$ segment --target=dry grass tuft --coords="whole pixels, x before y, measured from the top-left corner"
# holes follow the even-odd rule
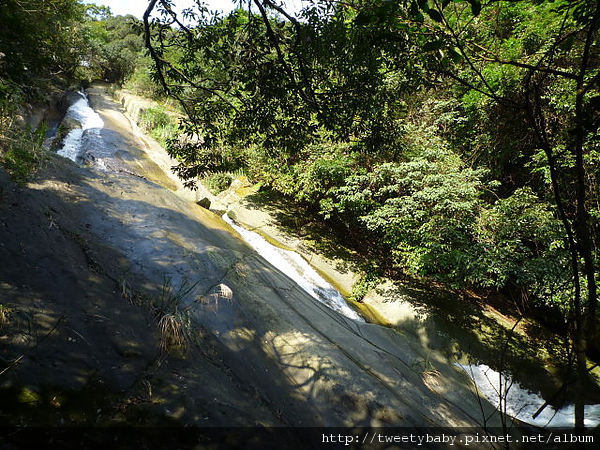
[[[2,305],[0,305],[0,328],[1,328],[9,324],[11,315],[11,310],[8,308]]]
[[[181,350],[185,351],[188,345],[191,341],[191,337],[190,333],[191,325],[189,317],[185,314],[175,311],[176,312],[164,314],[158,321],[158,325],[160,333],[160,344],[161,350],[166,351]]]

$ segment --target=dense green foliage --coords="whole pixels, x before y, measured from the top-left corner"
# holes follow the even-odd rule
[[[142,89],[146,94],[158,89],[150,80],[141,31],[140,22],[132,16],[113,16],[108,8],[82,4],[77,0],[8,0],[0,3],[0,153],[0,161],[18,181],[24,182],[30,173],[36,170],[43,161],[42,145],[44,136],[43,123],[39,130],[29,130],[27,124],[27,105],[51,103],[52,90],[59,91],[84,81],[99,79],[120,83],[131,80],[131,87]]]
[[[81,32],[84,10],[83,6],[74,0],[5,0],[0,5],[0,74],[2,81],[1,89],[6,90],[9,83],[14,83],[20,86],[27,86],[33,77],[40,76],[49,77],[54,74],[72,75],[79,64],[83,45]]]
[[[509,293],[524,310],[536,304],[566,305],[570,273],[567,248],[537,142],[527,121],[527,110],[522,103],[527,68],[509,64],[497,64],[489,55],[529,63],[548,49],[562,22],[563,12],[535,2],[498,3],[473,15],[478,2],[458,2],[452,5],[429,2],[408,3],[371,1],[354,4],[322,4],[304,9],[301,20],[295,20],[270,2],[255,2],[253,13],[240,9],[221,19],[201,9],[188,28],[171,29],[172,17],[167,11],[152,26],[152,48],[163,86],[181,101],[190,118],[185,127],[188,138],[173,141],[169,150],[180,160],[179,174],[192,182],[203,175],[243,167],[252,178],[294,199],[350,235],[378,261],[382,270],[432,276],[458,287],[491,288]],[[554,85],[553,99],[564,107],[573,90],[564,85]],[[467,46],[487,47],[488,58],[474,58]],[[457,40],[452,33],[460,27],[464,36]],[[444,83],[441,74],[460,82]]]
[[[202,8],[178,18],[165,0],[153,0],[149,7],[163,12],[159,19],[145,18],[146,42],[154,61],[156,77],[166,91],[179,100],[189,119],[183,123],[184,138],[173,139],[168,150],[181,161],[178,174],[191,183],[207,174],[243,168],[250,177],[291,198],[344,234],[373,261],[380,273],[428,276],[458,288],[504,293],[513,303],[515,312],[527,314],[538,308],[554,310],[552,327],[567,329],[579,379],[576,424],[583,426],[583,400],[587,376],[586,355],[599,348],[597,280],[598,205],[600,98],[600,3],[586,0],[522,1],[444,1],[440,0],[316,2],[304,8],[297,19],[270,0],[249,0],[249,7],[218,18]]]
[[[13,179],[19,183],[23,183],[27,181],[29,175],[39,169],[44,161],[44,156],[42,145],[44,138],[44,128],[34,131],[23,128],[12,116],[14,109],[0,110],[0,164],[12,175]]]
[[[143,130],[147,132],[159,143],[164,146],[167,146],[169,140],[178,133],[178,128],[177,124],[178,120],[173,113],[163,106],[156,106],[145,109],[140,113],[139,124]]]
[[[143,38],[137,25],[139,21],[134,16],[112,16],[109,11],[94,6],[90,6],[84,32],[87,42],[85,60],[85,69],[80,69],[88,79],[103,79],[110,82],[122,83],[133,75],[143,54]]]
[[[73,76],[80,62],[85,45],[82,32],[83,27],[84,7],[75,0],[8,0],[0,4],[0,163],[20,182],[25,182],[29,174],[39,167],[43,160],[42,145],[44,130],[30,130],[25,127],[21,107],[28,102],[40,102],[44,100],[44,95],[50,91],[58,78],[67,79]]]

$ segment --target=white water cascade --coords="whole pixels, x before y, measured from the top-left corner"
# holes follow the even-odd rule
[[[292,280],[314,298],[332,309],[349,318],[357,321],[364,322],[363,318],[353,309],[347,303],[343,296],[298,254],[292,251],[279,248],[271,244],[259,234],[246,229],[234,223],[228,215],[224,214],[223,219],[235,229],[252,248],[259,254]]]
[[[71,119],[80,123],[82,128],[76,128],[70,131],[64,139],[62,148],[58,150],[57,154],[77,162],[80,158],[84,140],[92,135],[99,138],[100,130],[104,127],[104,123],[100,116],[90,107],[88,99],[84,92],[78,92],[80,98],[73,103],[68,109],[64,119]]]
[[[482,395],[486,398],[497,408],[503,411],[508,415],[526,423],[541,427],[559,427],[570,428],[574,426],[574,405],[569,405],[557,410],[548,405],[534,420],[533,416],[545,402],[541,396],[525,389],[516,382],[512,381],[509,376],[500,374],[486,365],[468,365],[458,364],[472,379]],[[595,427],[600,425],[600,405],[585,405],[585,427]]]

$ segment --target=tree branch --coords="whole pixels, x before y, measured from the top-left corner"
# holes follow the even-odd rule
[[[218,97],[237,112],[237,108],[216,89],[207,87],[192,80],[180,70],[169,62],[160,56],[152,44],[151,31],[150,16],[159,1],[164,6],[163,0],[151,0],[143,16],[145,36],[145,44],[156,66],[158,78],[161,85],[167,94],[172,96],[177,99],[184,109],[189,118],[193,117],[193,113],[189,108],[186,102],[177,94],[173,92],[164,75],[164,67],[168,68],[178,75],[181,79],[192,87],[214,95]]]

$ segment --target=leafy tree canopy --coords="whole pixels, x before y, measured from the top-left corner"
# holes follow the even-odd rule
[[[32,78],[42,76],[47,77],[53,74],[71,77],[80,62],[81,50],[84,46],[80,32],[82,27],[84,12],[83,6],[75,0],[5,0],[0,5],[0,74],[3,83],[13,83],[25,88]]]
[[[438,0],[313,2],[294,17],[271,0],[253,1],[223,18],[201,7],[177,17],[167,0],[151,0],[145,20],[146,43],[156,66],[156,78],[171,95],[179,99],[188,116],[182,129],[187,138],[173,141],[169,151],[180,160],[179,174],[192,183],[207,173],[245,168],[252,177],[295,199],[333,223],[366,239],[394,267],[435,276],[458,286],[476,285],[521,292],[528,301],[550,302],[572,296],[570,320],[578,321],[579,312],[586,311],[591,329],[596,316],[595,271],[597,228],[596,221],[598,99],[598,2],[581,0],[491,2]],[[515,226],[536,220],[540,228]],[[161,12],[151,20],[150,12]]]

